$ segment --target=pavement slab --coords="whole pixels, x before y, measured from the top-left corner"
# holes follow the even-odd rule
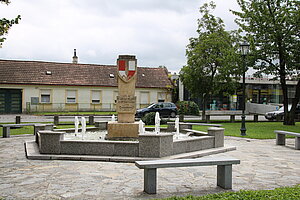
[[[21,136],[23,137],[0,138],[0,196],[9,199],[143,199],[160,198],[174,196],[197,195],[203,195],[211,193],[224,192],[225,190],[216,186],[216,166],[170,168],[158,169],[157,195],[149,195],[143,192],[143,170],[138,169],[133,163],[122,163],[112,162],[90,161],[50,160],[29,160],[25,158],[24,142],[34,140],[34,136]],[[241,160],[241,164],[237,165],[233,165],[233,191],[252,189],[252,190],[265,189],[272,189],[284,186],[292,186],[300,183],[300,151],[294,149],[295,139],[287,139],[287,146],[281,146],[275,145],[275,139],[269,140],[260,140],[230,137],[225,137],[225,145],[236,146],[237,150],[219,154],[216,156],[228,156],[237,158]]]

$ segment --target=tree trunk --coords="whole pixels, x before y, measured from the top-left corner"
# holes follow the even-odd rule
[[[288,123],[288,119],[291,120],[293,119],[289,119],[288,114],[288,89],[286,83],[286,66],[284,48],[282,43],[282,39],[281,35],[278,35],[277,39],[279,58],[279,73],[281,86],[283,94],[284,113],[284,120],[283,124],[285,125],[289,125]]]
[[[288,116],[286,121],[286,125],[295,125],[295,113],[298,102],[300,102],[300,80],[298,80],[298,82],[296,86],[296,90],[295,97],[293,98],[291,110],[288,112]]]

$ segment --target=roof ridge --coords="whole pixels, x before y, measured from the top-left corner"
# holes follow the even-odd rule
[[[4,59],[0,59],[0,63],[2,61],[19,62],[34,63],[41,63],[58,64],[64,64],[79,65],[96,66],[102,66],[111,67],[115,67],[118,65],[106,64],[95,64],[83,63],[79,63],[63,62],[47,61],[30,60],[16,60]],[[165,68],[157,67],[142,66],[138,66],[138,68],[151,69],[163,69]]]
[[[14,60],[4,59],[0,59],[0,63],[2,61],[19,62],[34,63],[42,63],[57,64],[64,64],[79,65],[85,65],[100,66],[110,66],[114,67],[117,65],[112,65],[110,64],[106,65],[100,64],[96,64],[82,63],[78,63],[74,64],[76,63],[66,62],[59,62],[49,61],[45,61],[29,60]]]

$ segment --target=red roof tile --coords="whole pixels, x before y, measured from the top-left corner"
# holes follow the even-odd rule
[[[56,85],[93,86],[116,87],[117,83],[116,78],[110,78],[110,74],[114,74],[114,77],[117,77],[117,67],[113,65],[105,65],[83,64],[61,63],[50,62],[32,61],[1,60],[0,60],[0,84],[15,84],[38,85]],[[136,87],[141,88],[167,88],[171,86],[171,82],[168,77],[166,70],[163,68],[156,68],[138,67],[138,77]],[[51,72],[51,76],[46,74],[47,71]]]

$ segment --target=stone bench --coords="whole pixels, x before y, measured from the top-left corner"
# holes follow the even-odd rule
[[[196,130],[190,129],[183,129],[182,132],[188,133],[192,133],[193,135],[200,136],[204,136],[209,134],[206,132]]]
[[[288,135],[295,136],[295,148],[296,150],[300,150],[300,133],[291,132],[285,131],[275,130],[274,133],[276,133],[276,145],[285,145],[286,140],[285,139],[285,135]]]
[[[95,121],[94,123],[95,127],[97,127],[101,130],[107,130],[107,127],[108,121]]]
[[[9,138],[10,136],[10,129],[15,128],[20,128],[26,126],[34,126],[34,133],[32,134],[36,134],[37,131],[42,129],[44,130],[49,128],[36,128],[39,127],[48,127],[48,125],[50,130],[52,126],[53,128],[53,124],[45,124],[31,123],[27,123],[25,124],[1,124],[0,127],[3,127],[3,133],[2,131],[3,138]]]
[[[233,123],[235,122],[235,116],[238,116],[242,114],[207,114],[209,115],[205,115],[205,120],[208,124],[210,121],[210,116],[230,116],[230,122]],[[258,122],[258,118],[259,116],[258,114],[254,114],[253,116],[253,120],[254,122]]]
[[[149,194],[156,194],[157,184],[157,169],[160,168],[188,167],[201,166],[206,166],[217,165],[217,185],[225,189],[232,189],[232,164],[240,164],[240,160],[233,158],[201,158],[199,159],[189,159],[167,160],[162,160],[140,161],[136,161],[135,164],[139,169],[144,169],[144,191]]]
[[[180,122],[179,124],[179,128],[181,132],[184,129],[192,129],[193,124],[194,125],[203,126],[220,127],[223,125],[219,124],[215,124],[201,123],[190,123]],[[167,130],[171,132],[174,132],[175,130],[175,122],[167,122],[168,126]]]

